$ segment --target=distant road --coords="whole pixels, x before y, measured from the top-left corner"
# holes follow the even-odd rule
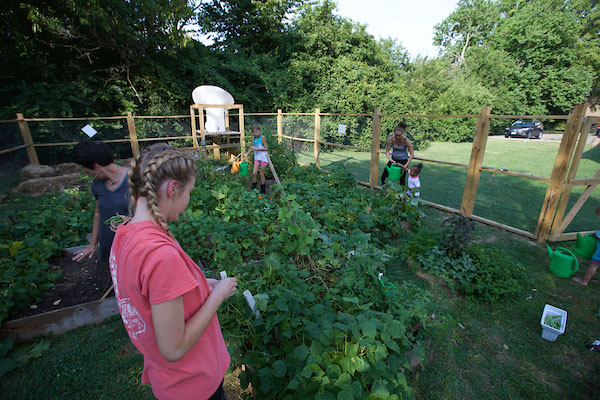
[[[562,138],[562,133],[548,133],[544,132],[542,136],[542,141],[560,141]],[[508,140],[526,140],[528,139],[516,138],[505,138],[504,136],[500,135],[496,135],[492,137],[494,137],[499,139]],[[592,143],[597,137],[596,135],[590,134],[587,139],[587,144],[592,144]],[[538,140],[536,139],[530,139],[533,140]]]

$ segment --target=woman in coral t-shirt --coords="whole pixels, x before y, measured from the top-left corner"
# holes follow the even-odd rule
[[[206,279],[201,270],[183,250],[168,229],[167,221],[175,221],[188,205],[197,172],[193,159],[173,148],[162,146],[150,146],[133,164],[129,178],[130,190],[135,210],[131,221],[118,227],[113,243],[109,260],[116,298],[123,322],[132,342],[144,357],[143,383],[150,383],[154,394],[159,399],[224,399],[223,378],[231,360],[223,339],[216,312],[221,303],[236,292],[237,282],[233,277],[221,280]]]

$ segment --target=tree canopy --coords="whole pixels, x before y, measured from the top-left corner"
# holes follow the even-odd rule
[[[600,83],[600,11],[596,0],[461,0],[454,11],[435,27],[435,41],[441,52],[436,58],[411,58],[401,44],[390,39],[376,40],[363,25],[338,15],[334,1],[274,0],[158,0],[154,1],[90,0],[7,0],[0,11],[5,27],[0,33],[0,111],[3,118],[14,118],[15,111],[30,116],[85,116],[133,113],[162,114],[186,112],[193,88],[204,83],[223,87],[250,111],[310,111],[318,108],[327,112],[370,112],[378,106],[386,113],[426,113],[449,114],[478,113],[483,105],[491,105],[496,113],[567,113],[574,105],[598,94]],[[433,138],[459,140],[466,139],[452,136],[449,121],[439,126],[429,126]],[[198,40],[199,35],[212,41]]]

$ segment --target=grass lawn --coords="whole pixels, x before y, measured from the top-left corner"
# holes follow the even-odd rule
[[[547,182],[487,172],[482,172],[475,205],[474,214],[486,218],[534,233],[547,187]],[[488,139],[483,165],[489,167],[546,177],[550,178],[560,142],[554,141],[520,140],[516,139],[507,140],[493,136]],[[446,206],[460,209],[467,170],[466,168],[425,162],[421,175],[422,191],[422,198]],[[331,152],[321,152],[321,167],[329,170],[345,163],[358,180],[369,181],[370,153],[353,151],[337,151]],[[435,142],[427,150],[415,152],[416,157],[469,164],[472,143],[445,143]],[[593,214],[594,208],[600,204],[600,189],[596,188],[577,216],[568,227],[566,232],[596,230],[598,225]],[[588,145],[585,149],[576,178],[592,178],[600,168],[600,148],[594,148]],[[314,163],[313,152],[297,153],[299,163]],[[572,191],[567,210],[574,204],[585,187],[579,186]],[[380,156],[379,173],[383,172],[385,156]]]
[[[432,287],[436,294],[437,315],[450,319],[449,329],[439,336],[431,349],[429,364],[415,374],[415,383],[419,399],[600,399],[600,384],[597,377],[600,372],[600,354],[588,350],[584,345],[600,338],[600,286],[594,285],[585,288],[568,279],[559,278],[547,272],[548,256],[546,250],[527,239],[477,223],[475,240],[494,248],[502,249],[523,264],[528,272],[523,291],[510,299],[492,304],[486,304],[444,292]],[[566,331],[554,343],[541,339],[540,319],[545,304],[550,304],[568,311]],[[441,212],[429,209],[424,228],[434,230],[439,220],[434,215],[444,216]],[[414,279],[411,273],[404,268],[397,268],[395,279]],[[582,276],[588,264],[583,261],[577,276]]]
[[[600,354],[586,349],[584,345],[600,338],[600,286],[581,287],[570,279],[558,278],[547,272],[548,257],[546,250],[527,239],[477,223],[474,239],[492,248],[500,248],[524,265],[529,272],[522,291],[509,299],[491,304],[482,303],[438,288],[415,276],[400,258],[388,262],[386,276],[398,282],[408,280],[431,291],[433,299],[431,311],[442,324],[430,324],[431,332],[435,332],[433,342],[425,348],[428,357],[423,366],[410,374],[408,383],[415,388],[415,396],[419,399],[600,399],[598,376],[600,372]],[[0,399],[141,399],[152,398],[149,388],[140,385],[142,358],[131,345],[119,317],[114,317],[104,324],[76,329],[60,336],[45,337],[53,344],[45,354],[3,377]],[[554,343],[541,339],[540,317],[546,303],[568,311],[566,331]],[[427,207],[422,229],[438,231],[441,221],[448,215]],[[586,262],[577,275],[582,276]],[[402,246],[403,238],[399,238],[398,246]]]

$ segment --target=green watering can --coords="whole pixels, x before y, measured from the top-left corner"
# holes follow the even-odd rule
[[[597,248],[597,241],[595,233],[591,233],[582,237],[578,232],[575,246],[572,251],[575,255],[581,258],[586,260],[590,260],[595,252]]]
[[[244,163],[240,163],[239,168],[239,175],[242,176],[247,176],[248,174],[248,163],[246,162],[242,162]]]
[[[550,256],[550,260],[549,269],[554,275],[565,278],[569,278],[577,272],[579,265],[577,258],[571,251],[565,248],[559,247],[553,252],[551,248],[547,244],[548,251]]]
[[[404,172],[402,168],[396,165],[393,165],[390,167],[386,165],[385,167],[388,173],[388,178],[391,180],[399,180],[403,173]]]

